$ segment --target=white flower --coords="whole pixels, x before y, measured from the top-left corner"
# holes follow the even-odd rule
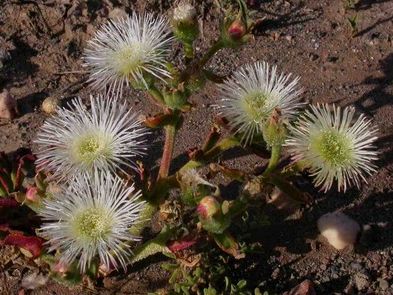
[[[299,78],[291,79],[291,74],[285,75],[277,73],[276,66],[270,67],[268,63],[264,62],[255,62],[257,63],[247,65],[235,71],[231,78],[226,81],[220,86],[221,102],[219,106],[222,115],[227,118],[231,127],[238,133],[242,134],[242,142],[246,144],[251,143],[255,135],[262,132],[262,127],[270,117],[274,109],[280,110],[282,120],[287,121],[291,120],[296,115],[299,108],[303,105],[299,100],[299,96],[301,91],[298,87]]]
[[[78,259],[78,268],[84,273],[94,259],[98,256],[100,260],[109,270],[112,266],[117,269],[119,265],[125,268],[131,252],[129,242],[139,240],[139,238],[130,234],[129,228],[138,222],[139,214],[144,206],[144,202],[139,201],[140,192],[134,192],[134,187],[126,187],[121,179],[108,172],[102,173],[96,172],[92,175],[85,174],[72,180],[67,187],[55,194],[54,198],[46,199],[39,214],[44,222],[40,229],[40,234],[47,239],[50,246],[49,251],[55,250],[60,252],[60,263],[69,265]]]
[[[101,27],[96,33],[92,40],[89,41],[84,54],[84,58],[86,65],[91,69],[90,81],[95,88],[102,89],[109,85],[108,91],[117,95],[121,95],[124,84],[129,86],[131,81],[149,87],[145,76],[152,76],[162,80],[171,76],[166,69],[165,63],[170,49],[172,38],[170,37],[167,22],[164,17],[155,17],[151,14],[146,14],[140,15],[134,14],[115,21],[110,21]]]
[[[332,106],[326,105],[311,106],[311,111],[307,111],[299,120],[295,127],[291,127],[291,134],[287,140],[286,146],[289,146],[294,161],[298,161],[307,168],[315,179],[314,181],[316,186],[322,186],[325,192],[330,189],[335,179],[338,183],[338,190],[346,190],[347,186],[354,184],[359,188],[360,180],[366,181],[365,176],[370,174],[375,171],[375,165],[371,162],[377,159],[377,153],[373,144],[377,138],[376,135],[377,129],[371,126],[371,121],[366,119],[362,114],[354,121],[355,111],[353,107],[346,107],[342,111],[340,107]]]
[[[57,115],[48,119],[41,128],[37,135],[35,142],[38,146],[37,157],[37,167],[53,173],[53,178],[63,179],[82,172],[91,172],[95,169],[108,170],[114,171],[123,166],[135,167],[133,160],[136,156],[142,155],[146,149],[143,138],[147,132],[137,119],[136,114],[132,113],[125,104],[119,103],[117,99],[99,96],[95,97],[90,96],[91,107],[90,111],[84,106],[80,98],[74,99],[70,104],[70,109],[58,109]]]
[[[196,9],[189,3],[185,1],[183,1],[174,9],[173,14],[173,21],[177,23],[186,22],[191,23],[189,22],[193,22],[197,15]]]

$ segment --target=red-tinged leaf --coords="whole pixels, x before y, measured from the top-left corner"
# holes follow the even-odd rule
[[[9,226],[8,224],[0,224],[0,231],[5,232],[11,232],[12,230]]]
[[[34,162],[37,158],[33,155],[32,155],[30,151],[26,151],[28,152],[22,156],[18,156],[15,161],[15,165],[16,163],[18,164],[13,167],[12,175],[14,186],[14,191],[19,190],[22,185],[23,181],[25,177],[29,172],[33,172],[34,168]]]
[[[0,183],[1,189],[5,191],[8,195],[9,194],[13,186],[11,179],[10,180],[9,176],[5,170],[6,169],[0,169]]]
[[[170,242],[167,246],[170,250],[171,252],[175,252],[183,250],[188,248],[194,245],[197,241],[195,238],[188,237],[190,238],[185,238],[181,240],[175,241]]]
[[[13,208],[18,207],[21,205],[13,198],[0,198],[0,207],[4,207]]]
[[[15,172],[14,185],[14,191],[19,190],[23,182],[26,172],[25,170],[31,168],[30,166],[33,164],[36,158],[31,154],[27,154],[23,156],[18,160],[18,165],[16,171],[13,172]]]
[[[17,246],[18,247],[26,250],[31,253],[33,259],[39,256],[40,256],[43,246],[43,241],[41,238],[33,236],[26,236],[22,234],[16,233],[10,233],[4,240],[4,244]]]
[[[21,231],[12,229],[8,224],[0,224],[0,232],[16,234],[23,235],[23,232]],[[4,242],[2,241],[0,241],[0,242]]]

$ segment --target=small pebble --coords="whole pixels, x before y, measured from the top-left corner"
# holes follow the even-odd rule
[[[57,98],[53,97],[48,97],[43,101],[42,105],[42,109],[45,113],[50,114],[52,114],[56,113],[58,107],[60,102]]]
[[[387,281],[384,279],[378,279],[379,284],[379,288],[383,291],[385,291],[389,288],[389,284],[388,281]]]
[[[323,237],[325,237],[330,245],[332,245],[336,249],[341,250],[355,243],[359,232],[360,232],[360,227],[358,223],[343,213],[341,212],[334,212],[332,213],[328,213],[319,218],[318,222],[317,220],[318,227]]]
[[[354,277],[354,282],[356,287],[358,291],[360,291],[364,290],[368,288],[370,284],[370,279],[368,275],[364,273],[356,273]]]
[[[9,90],[4,89],[0,94],[0,118],[7,119],[11,119],[15,118],[17,113],[16,110],[16,101],[13,97],[8,91]]]

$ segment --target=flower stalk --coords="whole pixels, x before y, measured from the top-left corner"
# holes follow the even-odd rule
[[[165,131],[165,140],[163,152],[158,177],[158,179],[167,177],[169,174],[170,166],[173,153],[174,146],[176,133],[177,133],[177,128],[176,123],[172,123],[170,124],[169,124],[164,127]]]
[[[262,176],[262,180],[266,180],[265,181],[274,185],[278,188],[284,193],[295,200],[305,204],[309,202],[309,200],[305,195],[304,193],[303,193],[281,175],[279,174],[272,174],[274,173],[270,174],[268,178],[263,178]]]
[[[281,153],[281,149],[282,149],[281,145],[276,145],[272,147],[271,152],[271,156],[267,167],[263,173],[263,177],[268,177],[276,168],[279,162]]]
[[[155,103],[162,107],[165,106],[165,103],[163,95],[159,89],[153,84],[151,85],[149,85],[148,92],[153,99]]]

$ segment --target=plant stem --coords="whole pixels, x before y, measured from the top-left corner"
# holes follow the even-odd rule
[[[160,90],[153,84],[151,85],[149,85],[148,92],[154,100],[159,106],[165,106],[165,103],[164,98]]]
[[[205,65],[215,54],[217,52],[222,48],[223,48],[223,45],[221,39],[220,39],[216,41],[212,46],[205,54],[198,63],[199,70],[200,69],[202,69]]]
[[[165,140],[162,158],[158,176],[158,179],[167,177],[169,173],[170,166],[173,152],[174,145],[177,128],[176,129],[177,122],[172,122],[172,123],[165,126]]]
[[[185,42],[183,43],[184,49],[184,53],[186,58],[190,60],[192,60],[194,57],[194,50],[192,42],[191,43]]]
[[[281,145],[275,145],[272,147],[271,156],[267,167],[261,176],[266,177],[272,173],[270,172],[273,172],[277,166],[278,165],[281,153]]]
[[[184,165],[179,171],[185,171],[189,169],[192,169],[200,167],[212,161],[217,157],[223,152],[231,148],[235,147],[239,145],[239,141],[236,139],[232,137],[227,137],[229,138],[225,138],[220,141],[213,147],[205,153],[200,161],[192,160],[191,160]]]
[[[222,153],[222,152],[235,147],[239,145],[239,141],[233,137],[227,137],[218,142],[215,146],[208,151],[204,153],[203,159],[207,161],[211,161],[212,160]]]
[[[309,201],[303,193],[292,184],[280,175],[278,174],[271,174],[267,180],[267,182],[268,182],[274,185],[278,188],[284,193],[295,200],[300,202],[303,203],[308,203]]]

